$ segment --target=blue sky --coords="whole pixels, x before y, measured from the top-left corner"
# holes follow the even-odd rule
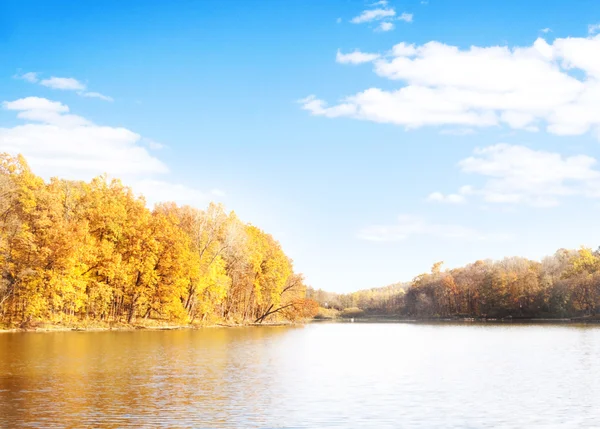
[[[565,1],[410,1],[400,2],[324,1],[127,1],[77,2],[4,0],[0,7],[0,150],[25,154],[39,175],[86,179],[103,172],[120,177],[152,202],[169,199],[202,207],[214,199],[275,236],[313,287],[343,292],[408,280],[442,259],[450,268],[480,259],[519,255],[537,259],[562,247],[600,246],[600,229],[596,228],[600,206],[600,106],[600,6],[593,0]]]

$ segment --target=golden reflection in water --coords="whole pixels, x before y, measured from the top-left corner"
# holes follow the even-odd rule
[[[80,426],[115,428],[130,424],[136,427],[150,427],[193,424],[202,421],[202,414],[210,424],[225,425],[238,404],[253,405],[252,409],[244,409],[249,422],[260,424],[260,408],[268,405],[268,398],[263,393],[272,383],[271,361],[265,352],[273,340],[287,332],[289,328],[233,328],[174,331],[90,332],[3,334],[0,338],[0,423],[15,422],[26,426],[28,422],[45,427]],[[177,422],[168,420],[162,410],[171,410],[177,418]]]

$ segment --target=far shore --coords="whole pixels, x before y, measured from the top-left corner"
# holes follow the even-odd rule
[[[459,323],[504,324],[600,324],[600,317],[557,318],[479,318],[409,318],[385,315],[362,315],[364,316],[328,318],[315,318],[310,322],[314,323],[400,323],[423,324],[455,324]]]

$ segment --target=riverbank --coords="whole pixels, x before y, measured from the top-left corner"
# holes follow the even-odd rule
[[[15,327],[11,327],[0,325],[0,333],[31,332],[65,332],[74,331],[89,332],[112,331],[125,331],[148,330],[154,331],[167,330],[181,330],[211,328],[234,328],[258,326],[268,327],[300,325],[304,323],[282,322],[248,323],[222,323],[204,324],[200,323],[186,324],[156,323],[140,323],[136,324],[116,323],[96,323],[51,324],[53,323],[39,323],[29,326]]]
[[[89,332],[112,331],[127,331],[146,330],[150,331],[171,330],[189,330],[207,328],[232,328],[255,327],[299,326],[308,323],[395,323],[418,324],[544,324],[571,324],[575,325],[588,324],[600,324],[600,317],[574,318],[506,318],[502,319],[490,318],[420,318],[416,319],[381,315],[377,316],[322,318],[316,318],[300,322],[276,322],[254,323],[218,323],[204,324],[200,323],[186,324],[157,323],[153,321],[135,324],[117,323],[87,323],[61,324],[41,323],[24,327],[9,327],[0,325],[0,333],[31,332],[67,332],[72,331]]]

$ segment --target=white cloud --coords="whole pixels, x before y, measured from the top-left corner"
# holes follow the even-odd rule
[[[115,100],[111,97],[107,96],[97,92],[79,92],[78,94],[84,97],[91,98],[97,98],[102,100],[111,102]]]
[[[398,219],[397,223],[389,225],[375,225],[367,227],[358,232],[358,236],[360,239],[377,242],[392,242],[405,240],[412,236],[430,236],[438,238],[477,241],[501,241],[510,239],[512,237],[507,234],[488,234],[482,233],[474,229],[458,225],[431,223],[419,217],[408,215],[400,215]]]
[[[357,24],[379,20],[386,18],[394,17],[396,14],[395,10],[392,8],[385,9],[381,8],[376,8],[378,9],[365,10],[359,15],[351,19],[351,23]]]
[[[77,94],[83,97],[90,98],[95,98],[111,102],[115,100],[111,97],[98,92],[90,91],[86,91],[87,87],[85,84],[74,78],[57,77],[53,76],[49,78],[41,80],[39,78],[38,73],[33,72],[29,72],[21,75],[16,75],[15,78],[22,79],[32,83],[39,83],[40,85],[55,89],[62,90],[77,91]]]
[[[485,181],[482,187],[467,186],[460,189],[458,194],[478,196],[488,203],[523,204],[540,207],[558,206],[561,198],[572,196],[582,196],[588,198],[600,198],[600,171],[596,169],[597,159],[586,155],[563,156],[558,153],[531,149],[524,146],[501,144],[491,146],[475,150],[474,155],[459,162],[458,166],[464,173],[475,174],[483,177]]]
[[[86,85],[73,78],[69,78],[55,77],[54,76],[47,79],[41,80],[40,83],[42,85],[50,88],[64,90],[86,90]]]
[[[50,111],[56,113],[65,113],[69,111],[69,107],[59,102],[51,101],[47,99],[38,97],[27,97],[10,102],[3,102],[3,106],[6,110],[21,111],[32,111],[39,110]]]
[[[413,44],[407,44],[403,42],[402,42],[393,46],[391,52],[392,56],[402,57],[406,57],[413,56],[417,53],[417,50]]]
[[[378,31],[385,32],[390,31],[394,29],[394,24],[390,22],[385,21],[380,24],[377,29]]]
[[[579,135],[592,130],[600,134],[600,36],[585,38],[558,38],[551,44],[540,38],[530,46],[509,48],[505,46],[459,48],[434,41],[423,45],[397,44],[389,53],[374,60],[374,71],[377,75],[399,83],[399,88],[394,90],[371,88],[344,98],[337,104],[330,106],[323,100],[316,97],[309,98],[303,108],[315,115],[330,117],[344,116],[364,120],[402,125],[408,128],[443,125],[473,128],[504,125],[512,129],[520,129],[534,132],[543,129],[558,135]]]
[[[395,9],[387,6],[389,2],[385,1],[379,1],[370,5],[373,6],[381,6],[374,9],[365,10],[359,15],[350,20],[351,23],[358,24],[367,23],[377,21],[382,21],[375,29],[376,32],[385,32],[393,30],[396,26],[390,21],[397,20],[408,22],[412,22],[413,18],[412,14],[404,12],[399,16],[397,16]]]
[[[600,23],[598,24],[592,24],[588,25],[588,34],[593,35],[599,32],[600,30]]]
[[[0,128],[0,150],[15,154],[20,153],[26,157],[34,169],[47,176],[57,174],[63,177],[76,178],[85,178],[104,173],[117,176],[132,176],[144,173],[164,173],[168,168],[158,159],[149,155],[145,149],[138,144],[142,136],[124,128],[116,128],[97,125],[82,117],[68,113],[70,109],[64,104],[37,97],[30,97],[2,104],[6,110],[20,111],[17,116],[28,121],[28,123],[10,128]]]
[[[346,54],[341,53],[338,49],[336,56],[336,62],[343,64],[360,64],[373,61],[378,58],[379,58],[379,54],[370,53],[366,53],[356,50],[350,53]]]
[[[546,33],[546,34],[552,31],[550,28],[544,28],[540,30],[542,33]]]
[[[44,98],[34,97],[29,97],[9,102],[3,102],[3,107],[7,110],[18,111],[17,117],[22,119],[67,127],[72,127],[88,125],[88,121],[81,117],[76,115],[68,114],[69,110],[68,106],[58,102],[48,100]]]
[[[413,21],[413,14],[412,14],[404,12],[396,19],[407,22],[409,23]]]
[[[24,80],[31,83],[37,83],[39,79],[38,78],[37,73],[33,72],[29,72],[19,75],[18,74],[14,76],[15,78]]]
[[[489,126],[497,124],[497,117],[493,112],[467,111],[438,99],[436,90],[424,87],[406,87],[399,90],[390,92],[375,88],[370,89],[344,99],[342,103],[330,107],[322,100],[318,99],[314,96],[307,98],[303,108],[313,114],[332,118],[337,117],[351,117],[383,123],[391,123],[405,126],[409,128],[415,128],[427,125],[444,125]]]
[[[25,124],[9,127],[0,127],[0,152],[7,152],[13,154],[23,154],[35,172],[45,178],[56,176],[72,179],[88,180],[92,177],[105,173],[123,179],[125,183],[133,185],[135,190],[146,193],[149,201],[198,199],[218,195],[211,193],[202,193],[181,185],[171,184],[163,180],[158,180],[154,176],[168,174],[168,168],[161,160],[150,154],[142,144],[149,143],[138,134],[125,128],[98,125],[85,118],[70,113],[69,107],[59,102],[37,97],[29,97],[18,100],[2,102],[4,110],[18,112],[17,117],[26,120]]]
[[[464,195],[458,194],[451,194],[445,195],[439,192],[432,192],[427,198],[428,201],[452,204],[460,204],[466,201]]]

